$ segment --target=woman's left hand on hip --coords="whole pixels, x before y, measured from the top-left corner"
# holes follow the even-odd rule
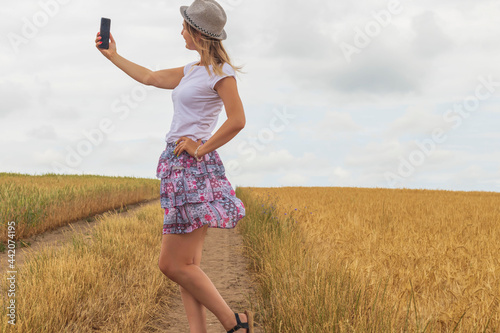
[[[176,146],[174,150],[174,155],[178,156],[184,151],[188,152],[188,154],[194,157],[195,151],[201,143],[202,143],[200,138],[196,142],[189,138],[184,136],[181,136],[176,142]]]

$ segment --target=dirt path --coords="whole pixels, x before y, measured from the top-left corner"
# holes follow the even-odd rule
[[[253,292],[251,277],[247,271],[247,260],[242,254],[243,241],[237,229],[223,229],[209,228],[205,239],[201,263],[201,267],[211,280],[227,303],[234,311],[241,312],[249,308],[249,300]],[[29,242],[31,246],[16,249],[16,266],[20,267],[24,263],[26,251],[38,251],[44,247],[59,247],[71,240],[73,233],[84,233],[89,238],[93,227],[98,223],[95,218],[92,222],[80,220],[54,230],[30,237],[24,241]],[[180,333],[189,332],[189,327],[179,290],[178,289],[171,299],[170,307],[165,314],[168,318],[169,324],[165,329],[165,333]],[[207,309],[207,323],[208,333],[223,333],[224,329],[215,316]],[[158,199],[148,201],[126,206],[128,210],[119,214],[124,217],[145,206],[160,204]],[[7,252],[0,254],[0,268],[2,273],[7,270]],[[263,333],[258,322],[255,322],[255,333]],[[241,328],[237,333],[245,331]]]
[[[58,247],[71,240],[73,234],[78,233],[82,233],[89,236],[92,228],[97,224],[96,217],[103,214],[97,214],[91,223],[84,219],[79,220],[53,230],[24,239],[22,240],[31,246],[18,248],[16,249],[15,260],[16,267],[19,268],[24,263],[26,254],[29,251],[38,251],[44,247]],[[123,217],[129,214],[146,205],[159,205],[159,199],[154,199],[152,200],[146,201],[134,204],[130,204],[126,206],[127,211],[120,213]],[[0,270],[3,274],[7,269],[8,261],[7,250],[3,253],[0,253]]]
[[[249,299],[253,293],[251,278],[246,270],[247,260],[242,254],[242,250],[243,242],[241,236],[236,229],[224,229],[208,228],[202,253],[201,268],[212,281],[229,306],[236,312],[242,313],[244,310],[249,308]],[[189,333],[188,323],[178,288],[172,300],[172,306],[168,314],[171,318],[170,325],[165,332],[169,333]],[[220,333],[225,332],[223,327],[215,316],[211,312],[207,310],[207,329],[208,333]],[[255,327],[255,333],[263,333],[258,322]],[[237,333],[246,331],[241,329]]]

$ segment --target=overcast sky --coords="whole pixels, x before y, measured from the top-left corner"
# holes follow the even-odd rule
[[[233,186],[333,186],[500,191],[500,31],[498,23],[500,2],[491,0],[395,1],[306,1],[220,0],[228,16],[224,44],[234,64],[245,66],[238,78],[239,92],[245,108],[246,126],[234,139],[217,150],[226,166],[226,174]],[[109,17],[119,53],[127,59],[154,70],[181,66],[199,59],[198,52],[187,50],[181,34],[182,18],[179,12],[180,5],[190,5],[191,1],[147,1],[42,0],[38,1],[16,1],[2,7],[0,54],[0,171],[39,174],[50,172],[144,177],[155,178],[156,167],[173,114],[171,91],[143,86],[118,69],[95,49],[94,40],[102,17]],[[226,120],[222,110],[217,128]]]

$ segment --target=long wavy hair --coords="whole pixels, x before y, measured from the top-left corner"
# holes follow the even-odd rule
[[[221,76],[223,75],[222,67],[224,63],[227,63],[237,72],[245,73],[241,70],[243,66],[236,66],[232,64],[229,56],[223,46],[222,41],[206,35],[197,30],[184,20],[185,25],[189,34],[192,38],[193,42],[198,50],[200,51],[201,58],[206,60],[204,66],[209,74],[212,75],[209,66],[211,64],[214,74]]]

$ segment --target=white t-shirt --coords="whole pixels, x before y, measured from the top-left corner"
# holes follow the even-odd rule
[[[193,66],[197,61],[187,64],[184,68],[184,76],[181,80],[176,88],[172,91],[172,97],[174,109],[174,114],[170,129],[165,138],[165,142],[174,142],[182,136],[186,136],[195,141],[199,139],[206,140],[210,138],[217,123],[219,113],[221,112],[224,103],[213,86],[221,79],[228,76],[235,76],[235,72],[229,64],[225,63],[222,68],[225,75],[219,76],[213,73],[211,64],[209,67],[212,73],[211,77],[204,66]]]

